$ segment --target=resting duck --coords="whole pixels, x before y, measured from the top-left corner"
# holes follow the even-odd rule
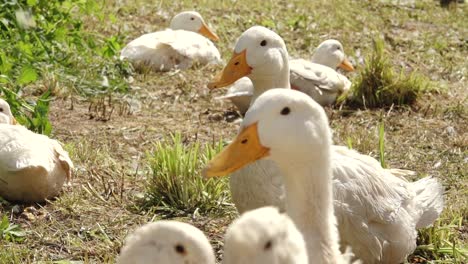
[[[189,224],[176,221],[159,221],[157,222],[149,223],[139,228],[127,237],[124,245],[117,260],[117,264],[145,264],[149,263],[168,264],[215,264],[215,257],[211,246],[208,240],[201,230]]]
[[[416,247],[416,229],[430,225],[437,219],[443,208],[443,188],[436,178],[427,177],[415,182],[408,182],[400,176],[412,173],[408,171],[382,168],[379,162],[369,156],[360,154],[345,147],[332,145],[330,154],[334,193],[334,204],[342,247],[349,245],[357,256],[365,263],[401,263]],[[249,77],[254,85],[253,101],[266,91],[277,87],[289,89],[289,63],[287,50],[282,38],[272,31],[263,27],[255,26],[244,32],[236,44],[233,56],[221,73],[208,86],[212,88],[224,87],[243,77]],[[273,205],[283,209],[288,209],[289,204],[285,203],[282,171],[270,160],[259,160],[233,173],[230,178],[230,185],[232,197],[238,211],[242,212],[264,206]],[[301,134],[301,130],[291,128],[288,136],[284,138],[284,142]],[[304,156],[314,156],[315,151],[309,150]],[[297,161],[291,156],[289,163],[293,164]],[[313,191],[313,186],[307,186]]]
[[[209,39],[216,41],[220,38],[210,30],[199,13],[192,11],[187,11],[177,14],[172,20],[169,29],[161,31],[145,34],[127,44],[121,51],[121,59],[125,58],[132,62],[136,68],[148,67],[155,71],[167,71],[175,69],[179,69],[183,70],[191,67],[194,63],[198,63],[202,65],[212,63],[217,64],[221,62],[220,53],[214,45]]]
[[[67,153],[57,141],[40,134],[37,134],[19,125],[15,125],[15,120],[12,115],[8,103],[0,98],[0,196],[8,200],[22,202],[42,202],[46,199],[56,196],[60,191],[64,183],[70,180],[72,174],[73,164]]]
[[[311,61],[300,59],[290,60],[290,68],[291,88],[306,93],[322,106],[330,105],[334,103],[340,94],[350,89],[351,83],[345,76],[335,71],[339,67],[347,71],[353,71],[355,67],[346,59],[342,45],[338,40],[330,39],[321,43],[317,48],[312,57]]]

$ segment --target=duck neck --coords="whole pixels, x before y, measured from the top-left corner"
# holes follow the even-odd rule
[[[249,77],[251,80],[254,88],[253,95],[250,104],[251,106],[255,100],[262,94],[267,91],[274,88],[285,88],[290,89],[290,79],[289,75],[290,73],[288,56],[287,52],[281,53],[282,65],[281,69],[272,73],[275,75],[268,74],[270,75],[262,75],[258,74],[258,75],[253,74]]]
[[[338,234],[333,206],[332,181],[330,164],[330,160],[328,156],[329,149],[325,156],[322,151],[321,158],[316,157],[312,160],[301,163],[290,159],[290,163],[286,166],[281,166],[284,173],[286,194],[286,210],[304,236],[306,242],[309,259],[314,259],[315,263],[338,263],[340,258]]]
[[[326,57],[328,56],[323,56],[322,54],[315,52],[317,53],[314,53],[311,59],[311,62],[314,63],[323,65],[336,70],[336,69],[338,66],[338,65],[328,58]]]

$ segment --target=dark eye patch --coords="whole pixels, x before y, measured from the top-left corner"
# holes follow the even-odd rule
[[[272,244],[273,244],[271,240],[269,240],[265,243],[264,248],[264,250],[270,250],[272,248]]]
[[[183,255],[187,254],[186,253],[186,250],[184,246],[180,244],[176,244],[174,248],[177,253]]]
[[[281,110],[280,114],[281,112],[281,115],[288,115],[290,112],[291,111],[289,107],[285,107]]]
[[[267,41],[266,40],[262,40],[260,44],[262,46],[266,46],[267,45]]]

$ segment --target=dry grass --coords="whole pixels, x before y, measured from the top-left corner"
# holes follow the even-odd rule
[[[270,26],[284,38],[292,56],[308,58],[315,45],[327,38],[338,38],[344,45],[347,53],[357,66],[357,71],[361,70],[363,57],[372,52],[372,39],[380,35],[386,40],[391,64],[409,71],[415,70],[431,79],[441,92],[423,95],[413,106],[376,110],[328,109],[335,141],[340,144],[352,143],[354,149],[379,158],[379,121],[381,116],[385,125],[385,161],[387,166],[416,170],[421,175],[432,175],[442,181],[446,189],[446,209],[435,227],[422,232],[418,252],[409,258],[410,262],[433,260],[438,263],[462,262],[462,257],[447,252],[447,245],[455,243],[457,248],[467,248],[468,178],[466,166],[468,153],[466,83],[468,65],[466,44],[467,4],[448,9],[440,9],[436,1],[419,1],[414,5],[394,5],[389,1],[231,1],[200,0],[195,3],[191,1],[159,1],[155,3],[139,0],[102,5],[104,10],[115,15],[115,20],[104,23],[93,17],[86,18],[85,30],[111,36],[117,35],[126,42],[143,33],[163,28],[168,24],[171,16],[181,10],[196,9],[201,13],[223,40],[217,44],[224,58],[230,57],[233,43],[241,32],[252,25],[259,24]],[[135,80],[127,94],[92,103],[88,98],[74,95],[71,99],[57,99],[51,103],[50,119],[54,128],[52,135],[65,143],[77,167],[74,179],[58,199],[39,205],[18,205],[0,202],[0,213],[27,232],[24,241],[13,242],[0,240],[0,263],[31,263],[40,261],[75,260],[91,263],[113,263],[126,234],[141,224],[169,216],[156,210],[141,210],[140,201],[144,196],[151,169],[144,153],[154,151],[154,145],[172,133],[179,132],[187,144],[198,142],[202,144],[232,138],[237,131],[237,124],[224,121],[229,104],[211,99],[224,91],[209,93],[206,84],[219,68],[211,67],[200,67],[183,72],[164,73],[148,73],[134,76]],[[219,256],[221,249],[224,230],[231,220],[231,215],[222,216],[188,213],[176,219],[195,224],[208,234]]]

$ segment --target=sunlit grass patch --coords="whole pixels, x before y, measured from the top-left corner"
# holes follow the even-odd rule
[[[171,135],[169,139],[156,143],[154,151],[148,155],[152,175],[148,181],[146,206],[156,206],[162,209],[175,212],[180,211],[191,213],[198,211],[201,213],[212,213],[217,214],[226,212],[226,209],[229,205],[229,193],[226,179],[218,179],[216,178],[206,179],[201,176],[201,170],[206,163],[217,153],[221,150],[223,144],[220,142],[213,144],[206,144],[202,146],[197,142],[185,145],[180,134]]]
[[[11,249],[9,248],[5,250],[4,251],[2,247],[2,250],[0,250],[0,263],[31,263],[31,256],[30,258],[31,253],[30,250],[24,249]]]
[[[453,216],[449,218],[443,217],[443,216],[435,222],[433,226],[419,230],[418,241],[418,247],[414,254],[417,257],[426,260],[431,260],[435,259],[438,263],[465,263],[468,259],[468,245],[462,243],[462,242],[459,238],[459,233],[456,231],[463,227],[463,217],[459,215],[460,216]]]
[[[34,89],[43,90],[46,81],[53,80],[52,87],[45,87],[45,90],[49,90],[56,96],[61,95],[78,94],[82,96],[91,96],[117,92],[127,92],[128,85],[123,79],[132,72],[127,64],[121,63],[117,56],[121,47],[122,35],[108,37],[98,34],[87,32],[83,25],[82,17],[87,15],[102,21],[108,18],[100,10],[101,2],[93,0],[78,1],[70,0],[64,1],[15,1],[0,4],[0,14],[3,18],[0,28],[2,33],[0,40],[0,86],[4,86],[9,88],[19,86],[23,89],[27,84]],[[109,79],[108,85],[99,85],[104,75]],[[60,88],[60,94],[53,93],[58,92],[55,88]]]
[[[5,215],[4,214],[0,222],[0,239],[7,241],[14,242],[19,242],[23,241],[25,236],[26,236],[26,232],[22,230],[20,226],[15,224],[10,223],[7,216]]]
[[[375,108],[382,107],[389,107],[392,105],[411,105],[420,97],[423,92],[428,91],[430,87],[429,82],[425,77],[415,72],[408,75],[402,71],[399,73],[395,72],[389,58],[385,53],[383,40],[376,38],[373,42],[374,48],[373,52],[367,59],[363,68],[357,78],[353,80],[353,85],[350,92],[351,94],[348,100],[351,105],[355,105],[359,107]]]
[[[17,95],[17,92],[20,92],[19,89],[16,92],[6,88],[0,86],[0,97],[7,101],[16,120],[21,124],[25,126],[29,129],[35,132],[42,134],[49,135],[52,131],[52,126],[48,118],[50,98],[50,92],[48,91],[44,92],[32,105]]]

